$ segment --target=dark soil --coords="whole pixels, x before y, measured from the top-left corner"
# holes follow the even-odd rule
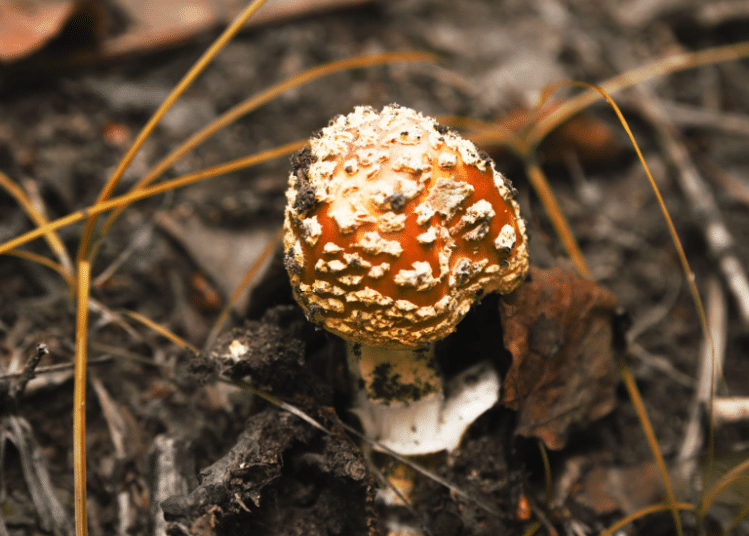
[[[348,396],[340,342],[308,323],[294,302],[278,250],[216,341],[196,356],[118,312],[126,309],[144,315],[201,348],[231,288],[224,275],[250,265],[239,257],[240,239],[252,237],[255,256],[282,223],[289,162],[284,158],[140,202],[128,209],[103,242],[92,272],[95,279],[127,252],[117,270],[92,284],[87,412],[89,525],[91,534],[351,535],[384,533],[388,515],[377,496],[382,484],[369,463],[372,452],[344,427],[356,423],[345,411]],[[409,0],[342,10],[254,29],[235,39],[189,90],[136,157],[118,191],[123,191],[193,131],[246,97],[305,68],[357,54],[406,49],[430,50],[443,56],[441,65],[397,64],[335,74],[289,92],[217,134],[174,166],[170,178],[306,137],[355,105],[399,103],[432,115],[499,119],[519,111],[547,84],[564,78],[596,82],[679,50],[694,50],[748,39],[747,20],[741,13],[710,19],[701,3],[687,0],[654,7],[647,2],[505,2]],[[674,467],[689,418],[703,335],[667,228],[643,172],[611,112],[598,103],[587,118],[611,138],[602,149],[585,149],[586,129],[578,146],[553,137],[540,158],[598,285],[612,293],[618,306],[606,308],[608,367],[619,354],[631,365],[667,464]],[[413,496],[417,524],[434,536],[524,534],[536,520],[547,534],[595,534],[637,509],[666,499],[648,445],[626,390],[619,384],[606,411],[574,414],[550,455],[551,501],[545,501],[545,468],[534,429],[516,404],[498,405],[473,424],[460,448],[431,469],[468,495],[469,499],[424,476],[416,478]],[[38,193],[50,221],[92,204],[128,145],[112,129],[132,140],[162,99],[210,42],[202,39],[184,48],[105,65],[4,78],[0,87],[0,171]],[[0,535],[69,534],[73,514],[72,371],[40,373],[18,398],[11,397],[17,376],[0,379]],[[40,342],[50,348],[39,367],[74,362],[75,305],[60,275],[29,261],[3,255],[0,259],[0,373],[18,373]],[[749,266],[747,191],[747,132],[692,123],[675,113],[688,147],[717,198],[742,266]],[[677,184],[671,162],[631,97],[618,96],[666,200],[703,296],[708,278],[720,277],[698,219]],[[747,118],[749,62],[737,61],[655,80],[660,99]],[[490,360],[503,375],[514,369],[500,321],[498,297],[487,297],[437,350],[447,373],[459,372],[453,358]],[[493,146],[487,146],[515,187],[528,225],[533,266],[573,271],[517,159]],[[724,394],[748,396],[747,331],[729,294]],[[715,429],[716,472],[747,459],[749,428],[744,421]],[[52,494],[63,508],[58,517],[41,513],[32,492],[27,456],[49,469]],[[21,208],[4,190],[0,191],[0,244],[33,228]],[[705,523],[721,535],[747,498],[745,487],[720,500]],[[243,380],[306,413],[325,427],[325,432],[241,388]],[[628,526],[626,534],[673,534],[673,519],[665,513]],[[58,231],[74,257],[82,226],[76,223]],[[678,500],[697,503],[703,485],[691,482],[677,488]],[[227,261],[209,263],[200,254],[220,246],[228,251]],[[47,244],[37,239],[26,248],[48,256]],[[242,359],[232,358],[232,341],[243,343]],[[703,529],[684,514],[687,534]],[[196,243],[197,232],[213,233],[214,240]],[[580,328],[575,340],[588,342],[589,329]],[[745,520],[732,534],[749,534]],[[586,389],[581,375],[574,389]],[[583,321],[573,314],[565,325]]]

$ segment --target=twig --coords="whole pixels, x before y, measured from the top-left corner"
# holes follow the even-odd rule
[[[656,327],[667,318],[674,308],[679,297],[683,280],[677,275],[672,277],[665,291],[665,295],[662,300],[646,311],[642,314],[638,318],[627,331],[627,340],[628,346],[634,344],[642,334]]]
[[[127,245],[107,268],[106,268],[93,280],[92,285],[95,288],[100,288],[135,252],[144,250],[149,244],[152,239],[154,226],[150,222],[137,229],[132,238]]]
[[[127,456],[127,450],[125,446],[127,435],[127,427],[117,405],[98,376],[94,374],[90,374],[90,381],[95,392],[108,428],[115,453],[116,458],[123,459]]]
[[[0,536],[9,536],[9,533],[7,532],[7,528],[3,519],[1,515],[0,517]]]
[[[106,305],[95,298],[89,297],[88,303],[89,311],[97,313],[101,316],[94,326],[94,329],[99,329],[104,326],[111,324],[116,325],[125,331],[135,341],[140,342],[144,341],[142,335],[127,322],[125,320],[120,313],[112,310]]]
[[[370,471],[388,488],[393,492],[412,517],[419,522],[421,533],[425,536],[431,536],[431,532],[427,526],[423,518],[414,507],[409,498],[404,495],[388,478],[377,466],[369,456],[365,456]],[[395,534],[406,531],[413,526],[408,525],[405,527],[395,526],[395,524],[386,519],[389,534]],[[399,527],[406,530],[398,531]]]
[[[749,185],[721,167],[712,159],[703,154],[699,159],[699,164],[703,170],[728,193],[737,201],[749,207]]]
[[[676,368],[667,357],[658,354],[654,354],[650,352],[637,342],[628,343],[628,353],[639,360],[641,365],[649,369],[656,370],[663,374],[676,383],[688,388],[693,388],[695,385],[695,381],[692,377]]]
[[[699,107],[682,104],[683,103],[661,101],[661,104],[674,124],[681,127],[694,127],[707,128],[729,134],[748,137],[749,135],[749,119],[746,115],[707,110]]]
[[[188,495],[189,486],[186,480],[179,471],[179,460],[184,453],[180,447],[180,441],[165,434],[160,434],[154,439],[151,457],[153,468],[153,477],[150,485],[151,495],[149,514],[152,526],[152,535],[157,536],[166,536],[166,523],[161,503],[171,497],[177,495]]]
[[[749,420],[749,397],[715,397],[713,401],[713,421],[716,426],[728,423],[740,421],[745,421]]]
[[[535,504],[531,503],[531,508],[533,512],[547,531],[550,536],[559,536],[559,532],[555,529],[551,522],[546,515],[544,511]]]
[[[721,376],[724,357],[727,326],[727,307],[723,290],[715,277],[711,277],[707,283],[707,316],[712,336],[712,345],[707,341],[703,341],[700,360],[698,381],[690,411],[690,418],[685,431],[685,436],[678,455],[680,475],[687,483],[698,463],[696,457],[703,443],[702,419],[703,411],[709,403],[717,381]]]
[[[18,380],[15,384],[11,386],[10,393],[11,398],[17,403],[22,395],[29,381],[35,377],[37,367],[42,358],[49,353],[48,347],[45,343],[41,343],[36,346],[36,351],[28,360],[23,370],[18,376]]]
[[[696,221],[702,224],[705,238],[711,255],[718,265],[721,273],[734,297],[744,325],[749,327],[749,280],[734,250],[734,239],[724,222],[717,202],[710,189],[699,173],[687,149],[657,96],[651,89],[639,86],[634,88],[638,95],[637,105],[644,116],[650,120],[656,130],[662,146],[678,170],[677,179],[690,205]]]
[[[45,531],[63,535],[73,535],[73,525],[65,509],[55,495],[46,459],[40,447],[33,438],[30,425],[26,420],[14,415],[10,415],[6,417],[9,430],[8,436],[15,446],[19,453],[22,471],[35,509],[39,517],[40,527]]]
[[[62,371],[71,370],[75,367],[74,363],[62,363],[58,364],[37,368],[34,375],[35,377],[44,374],[49,374]],[[103,356],[105,357],[91,359],[88,361],[88,365],[95,365],[108,363],[114,360],[114,358],[110,356]],[[0,381],[11,380],[19,378],[25,373],[21,372],[0,374]]]

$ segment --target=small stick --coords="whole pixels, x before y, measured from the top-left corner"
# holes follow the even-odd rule
[[[20,374],[16,383],[11,387],[10,396],[17,402],[23,394],[28,383],[31,380],[36,376],[36,370],[39,363],[43,357],[49,353],[48,347],[45,343],[41,343],[36,346],[36,351],[28,360],[23,370]]]
[[[721,273],[735,299],[744,326],[749,326],[749,280],[735,252],[735,243],[733,237],[724,222],[717,201],[706,183],[700,175],[681,137],[670,120],[660,100],[651,89],[637,86],[635,90],[638,94],[637,105],[643,115],[650,120],[657,132],[662,146],[678,170],[677,179],[691,207],[696,221],[702,223],[703,231],[710,253],[717,263]]]
[[[742,114],[708,110],[695,106],[669,101],[662,101],[661,104],[673,123],[677,126],[684,127],[696,127],[720,131],[726,134],[742,136],[749,136],[749,117]]]
[[[184,447],[180,446],[179,440],[166,434],[159,434],[154,440],[150,457],[153,470],[153,477],[150,484],[150,490],[151,498],[149,511],[152,527],[152,535],[157,536],[167,536],[167,527],[161,503],[172,496],[179,495],[187,496],[190,486],[180,471],[180,460],[185,457]]]
[[[73,524],[65,508],[56,495],[49,467],[48,460],[41,447],[34,438],[31,425],[26,419],[15,415],[8,415],[3,424],[5,437],[13,443],[19,453],[21,470],[33,505],[40,522],[43,531],[62,536],[72,536],[74,532]]]
[[[749,185],[721,167],[713,160],[705,155],[702,155],[699,160],[699,164],[711,178],[714,181],[737,201],[749,207]]]
[[[44,374],[49,374],[57,372],[71,370],[76,366],[72,363],[61,363],[44,367],[39,367],[35,369],[34,377]],[[111,362],[115,359],[110,356],[105,356],[98,358],[90,359],[87,365],[97,365]],[[22,372],[8,373],[0,374],[0,381],[6,381],[21,378],[24,374],[23,370]],[[126,357],[130,357],[128,354]]]
[[[727,327],[727,306],[724,293],[716,277],[711,277],[707,283],[707,317],[712,337],[712,345],[707,341],[703,341],[699,369],[699,375],[690,413],[690,418],[686,428],[684,439],[678,455],[679,464],[679,470],[685,482],[692,475],[697,463],[696,456],[704,441],[701,422],[702,410],[707,407],[714,392],[714,387],[722,374]]]
[[[713,421],[716,426],[733,422],[749,420],[749,397],[715,397],[713,401]]]

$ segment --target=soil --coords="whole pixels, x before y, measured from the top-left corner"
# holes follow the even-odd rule
[[[579,125],[547,141],[540,154],[553,189],[575,233],[599,291],[612,298],[593,321],[582,313],[577,278],[553,288],[574,294],[566,316],[541,303],[536,323],[552,330],[527,329],[541,356],[564,355],[575,382],[555,376],[554,385],[576,409],[553,434],[533,408],[505,399],[472,425],[458,450],[439,460],[421,460],[468,497],[426,477],[414,477],[413,511],[385,508],[376,465],[389,472],[387,456],[374,454],[351,432],[341,342],[308,323],[292,297],[280,252],[276,249],[214,343],[205,344],[213,322],[238,279],[282,224],[289,162],[286,157],[142,201],[129,208],[103,241],[93,268],[87,407],[88,510],[90,534],[189,534],[350,535],[386,533],[394,518],[409,518],[430,535],[526,534],[535,521],[549,534],[596,534],[631,512],[666,498],[629,395],[620,383],[600,394],[589,371],[604,362],[606,379],[620,357],[631,366],[667,465],[676,469],[693,399],[703,336],[674,246],[644,173],[610,109],[597,103]],[[202,125],[250,95],[305,68],[352,55],[404,49],[430,50],[442,56],[439,64],[402,63],[337,73],[286,93],[222,131],[179,161],[167,175],[173,177],[306,137],[360,103],[377,108],[394,101],[428,114],[506,121],[528,107],[545,85],[564,78],[597,82],[672,53],[749,39],[746,14],[712,14],[699,2],[644,2],[408,0],[394,3],[379,2],[254,28],[233,40],[167,116],[132,163],[117,192],[123,192],[163,156]],[[37,195],[51,221],[94,203],[109,174],[158,104],[210,42],[204,35],[183,48],[100,65],[4,75],[0,89],[0,170]],[[70,534],[73,516],[72,371],[64,369],[38,374],[17,397],[18,376],[0,379],[0,535]],[[659,99],[683,105],[673,117],[717,201],[742,266],[749,265],[746,157],[749,63],[740,60],[656,79],[652,86]],[[76,307],[60,274],[25,259],[0,257],[0,352],[3,374],[19,371],[41,342],[49,349],[38,368],[74,362]],[[679,187],[672,161],[631,93],[617,95],[664,197],[703,297],[711,279],[722,277],[704,236],[704,224]],[[454,374],[469,361],[488,360],[521,392],[549,394],[535,378],[517,380],[520,360],[502,327],[509,306],[489,295],[437,349],[445,371]],[[575,273],[517,159],[494,144],[485,146],[514,185],[529,228],[532,264],[538,269]],[[733,297],[728,293],[724,395],[749,396],[748,334]],[[738,421],[715,428],[716,476],[747,457],[749,426]],[[718,501],[703,524],[684,514],[685,532],[721,534],[742,507],[748,490],[737,488]],[[33,228],[20,206],[0,190],[0,244]],[[121,313],[132,310],[164,326],[202,350],[197,356]],[[625,534],[673,534],[673,518],[665,512],[627,526]],[[324,431],[248,391],[243,381],[295,407],[322,425]],[[705,484],[697,479],[677,486],[678,500],[696,503]],[[73,223],[58,232],[74,257],[83,225]],[[30,478],[47,473],[52,499],[35,498]],[[686,105],[720,118],[713,126],[687,119]],[[544,460],[537,437],[547,442],[551,482],[548,501]],[[47,244],[37,239],[26,248],[48,256]],[[554,399],[538,395],[533,403],[553,408]],[[60,511],[41,512],[38,504],[59,504]],[[731,534],[749,534],[746,520]],[[722,112],[740,118],[733,129]]]

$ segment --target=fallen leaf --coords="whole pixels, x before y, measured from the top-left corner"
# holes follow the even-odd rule
[[[173,0],[167,3],[160,0],[117,0],[118,5],[128,16],[131,23],[127,32],[106,42],[102,52],[106,56],[114,56],[136,52],[151,51],[173,47],[188,41],[197,35],[230,22],[246,5],[245,0]],[[250,21],[249,25],[257,25],[287,19],[321,11],[362,4],[370,0],[268,0]]]
[[[70,39],[50,56],[37,57],[25,66],[26,70],[54,68],[64,64],[79,65],[137,54],[143,54],[176,47],[189,42],[199,36],[216,30],[229,23],[248,4],[243,0],[119,0],[112,0],[113,7],[127,23],[125,28],[115,33],[106,34],[106,30],[117,26],[103,7],[103,3],[91,0],[0,0],[0,63],[24,64],[19,61],[40,50],[74,21],[76,31],[69,31]],[[355,7],[372,2],[370,0],[268,0],[247,25],[256,26],[334,9]]]
[[[514,292],[500,301],[500,311],[504,333],[504,343],[514,359],[504,381],[502,404],[519,412],[516,434],[541,438],[549,449],[563,449],[572,427],[583,427],[614,409],[617,377],[612,351],[612,318],[617,302],[613,294],[574,272],[560,268],[547,269],[531,268],[531,279]]]
[[[27,55],[41,48],[61,30],[78,8],[78,2],[70,0],[44,1],[37,1],[0,0],[0,62],[10,62]]]

